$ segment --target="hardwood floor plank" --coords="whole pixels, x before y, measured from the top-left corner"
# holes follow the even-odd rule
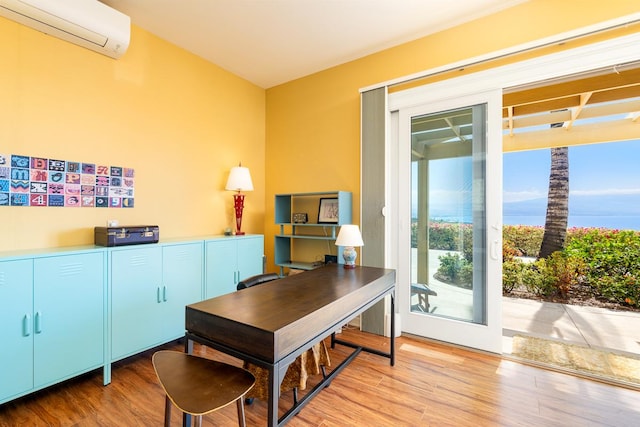
[[[292,427],[399,426],[454,426],[458,427],[497,426],[581,426],[640,426],[640,392],[523,364],[491,355],[409,337],[401,337],[397,339],[396,366],[390,367],[388,359],[369,354],[361,354],[287,424]],[[164,394],[156,378],[150,359],[155,349],[114,364],[111,385],[102,386],[102,371],[96,371],[0,406],[0,427],[136,427],[159,426],[163,424]],[[237,426],[235,405],[231,405],[203,418],[203,426]],[[389,339],[346,329],[343,335],[346,339],[384,350],[388,348]],[[265,402],[256,399],[246,410],[247,426],[260,426],[265,424],[267,408]],[[240,361],[197,344],[193,351],[199,355],[238,365]],[[339,346],[330,350],[333,367],[345,358],[351,349]],[[279,405],[282,413],[291,406],[292,392],[282,393]],[[172,414],[172,425],[181,425],[181,414],[175,409]],[[182,343],[171,343],[161,347],[182,350]],[[310,387],[318,380],[313,378],[309,382]]]

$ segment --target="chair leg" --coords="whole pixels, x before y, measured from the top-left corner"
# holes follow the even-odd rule
[[[195,427],[202,427],[202,415],[198,415],[200,416],[195,416],[195,421],[194,419]]]
[[[166,427],[170,427],[171,412],[171,408],[172,404],[168,396],[166,396],[165,401],[165,411],[164,418],[165,416],[164,422],[164,426]]]
[[[245,416],[244,406],[243,402],[243,398],[239,398],[237,401],[237,409],[239,426],[242,427],[246,427]]]

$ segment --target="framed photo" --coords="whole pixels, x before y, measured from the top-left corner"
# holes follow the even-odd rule
[[[338,198],[321,198],[320,200],[318,218],[318,224],[326,223],[329,224],[338,224]]]

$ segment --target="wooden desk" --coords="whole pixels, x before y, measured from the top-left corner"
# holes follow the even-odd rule
[[[391,337],[389,354],[336,339],[334,331],[387,295],[391,294],[392,314],[394,310],[395,270],[370,267],[357,267],[353,269],[344,269],[342,265],[331,264],[324,267],[287,277],[254,287],[186,306],[186,350],[190,352],[195,341],[266,368],[269,372],[268,426],[275,426],[284,424],[337,375],[362,350],[390,358],[390,364],[394,365],[394,354],[395,316],[391,316]],[[312,389],[279,419],[278,408],[279,388],[288,366],[299,354],[331,334],[333,347],[337,343],[355,348],[353,353],[329,373],[324,380]]]

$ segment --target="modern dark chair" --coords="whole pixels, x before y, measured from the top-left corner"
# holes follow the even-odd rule
[[[152,363],[157,376],[166,394],[165,403],[165,416],[164,427],[170,427],[171,409],[172,403],[184,413],[194,415],[197,427],[202,425],[202,416],[222,408],[236,401],[239,426],[245,427],[245,419],[243,398],[255,383],[255,378],[249,371],[232,365],[176,351],[163,350],[155,353],[152,358]]]
[[[272,281],[280,278],[280,276],[274,273],[264,273],[247,278],[241,281],[237,285],[237,290],[240,290]]]
[[[325,366],[330,364],[328,352],[323,341],[321,343],[308,350],[306,354],[300,355],[296,359],[289,367],[282,384],[281,391],[292,389],[294,404],[298,403],[298,385],[301,381],[301,377],[303,377],[302,384],[306,383],[307,370],[309,365],[313,374],[321,373],[326,378],[326,373]],[[244,279],[237,284],[238,291],[280,279],[280,275],[273,273],[263,273]],[[266,389],[266,370],[249,363],[245,363],[244,367],[254,374],[256,378],[256,386],[253,391],[260,397],[265,398],[264,394]],[[248,404],[253,403],[253,398],[248,398],[244,400]],[[316,360],[319,364],[320,372],[317,371]]]

